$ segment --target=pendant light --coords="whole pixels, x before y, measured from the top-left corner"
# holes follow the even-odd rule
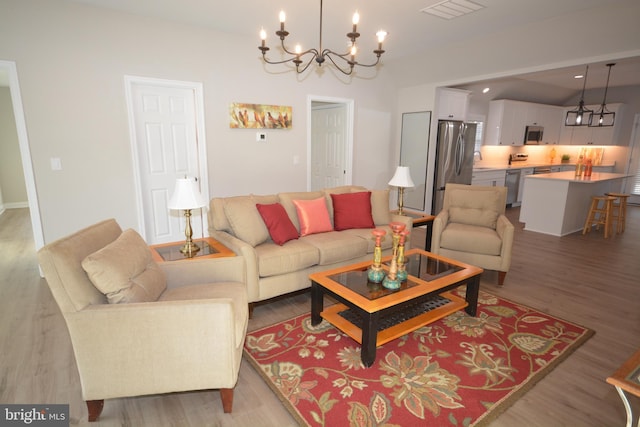
[[[605,88],[604,96],[603,101],[598,111],[591,113],[588,124],[588,126],[593,127],[605,127],[614,125],[615,117],[615,112],[610,112],[606,107],[606,99],[610,75],[611,69],[616,63],[610,63],[605,66],[609,67],[607,81]]]
[[[582,93],[577,109],[568,111],[566,115],[565,126],[587,126],[589,117],[593,112],[593,110],[589,109],[584,106],[584,96],[586,85],[588,70],[588,66],[587,64],[584,79]]]

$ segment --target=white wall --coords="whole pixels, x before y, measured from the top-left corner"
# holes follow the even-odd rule
[[[136,227],[136,219],[133,174],[124,86],[124,75],[203,82],[210,196],[306,190],[306,103],[308,94],[355,99],[355,129],[353,183],[373,188],[387,186],[384,177],[390,177],[395,166],[390,160],[388,151],[394,95],[393,85],[383,67],[375,79],[351,79],[335,76],[327,69],[321,78],[315,71],[303,77],[281,72],[281,67],[265,67],[259,58],[258,40],[106,10],[62,0],[0,0],[0,58],[16,62],[19,76],[45,238],[47,242],[104,218],[115,217],[123,227]],[[293,106],[293,130],[269,130],[267,144],[255,142],[255,131],[229,129],[228,107],[232,101]],[[51,171],[50,157],[59,157],[62,162],[62,171]],[[373,156],[368,155],[371,147],[382,151]],[[294,155],[304,160],[293,166]]]

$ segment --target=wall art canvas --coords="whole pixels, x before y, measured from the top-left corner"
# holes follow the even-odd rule
[[[265,105],[259,104],[237,103],[231,103],[229,108],[230,120],[230,128],[271,129],[291,129],[292,125],[292,106],[287,106]]]

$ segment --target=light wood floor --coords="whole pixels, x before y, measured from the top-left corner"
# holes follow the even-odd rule
[[[579,233],[560,238],[523,231],[516,208],[507,213],[516,227],[512,266],[503,288],[497,286],[497,274],[488,271],[482,278],[482,289],[593,329],[596,334],[492,423],[496,427],[529,426],[623,426],[625,417],[621,402],[613,387],[604,380],[640,346],[640,207],[631,207],[625,234],[604,240],[601,231],[584,236]],[[70,403],[71,425],[86,425],[86,409],[81,399],[79,381],[65,324],[45,282],[39,275],[27,209],[5,211],[0,218],[0,403]],[[232,414],[223,414],[218,391],[208,391],[108,400],[97,426],[293,426],[295,422],[255,371],[245,362],[242,366]],[[310,300],[307,292],[256,307],[249,329],[266,326],[309,310]],[[421,230],[415,230],[413,244],[421,245]]]

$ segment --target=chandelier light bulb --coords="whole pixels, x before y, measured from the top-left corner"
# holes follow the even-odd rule
[[[286,15],[284,11],[280,11],[279,16],[279,22],[281,23],[285,23],[286,17]]]
[[[263,42],[265,41],[267,36],[266,32],[263,27],[260,32],[260,38]]]
[[[295,47],[295,54],[298,55],[301,53],[301,47],[298,43]]]
[[[352,22],[354,26],[359,24],[360,15],[359,14],[357,10],[353,15]]]
[[[355,56],[357,52],[357,48],[355,44],[353,45],[352,46],[350,50],[351,56],[353,57]]]
[[[378,41],[379,44],[383,43],[387,35],[387,32],[383,30],[379,30],[376,34]]]

